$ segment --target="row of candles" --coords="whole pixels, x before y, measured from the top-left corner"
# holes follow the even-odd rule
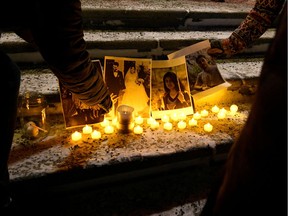
[[[163,126],[164,130],[169,131],[173,129],[173,125],[171,121],[177,122],[177,129],[185,129],[187,126],[186,120],[187,116],[183,113],[178,113],[176,112],[171,115],[163,115],[161,119]],[[73,141],[77,141],[82,140],[83,136],[89,136],[93,139],[100,139],[102,135],[100,131],[96,130],[93,130],[93,126],[85,125],[82,129],[82,133],[78,131],[73,132],[71,137]],[[100,124],[104,129],[104,134],[113,134],[115,130],[115,126],[117,125],[117,118],[113,119],[111,123],[106,117]],[[198,122],[196,121],[203,117],[207,117],[210,113],[206,110],[202,110],[201,112],[195,112],[192,118],[188,122],[188,126],[197,126]],[[144,118],[138,116],[134,118],[135,128],[133,124],[133,132],[136,134],[143,134],[143,127],[141,126],[144,122]],[[216,114],[218,119],[223,119],[227,116],[228,112],[225,108],[220,108],[215,105],[212,107],[211,111]],[[147,119],[147,123],[152,130],[158,129],[160,125],[159,121],[151,117]],[[235,115],[239,109],[237,105],[234,104],[230,106],[230,110],[229,115]],[[209,123],[206,123],[203,128],[205,132],[210,132],[213,130],[213,126]]]

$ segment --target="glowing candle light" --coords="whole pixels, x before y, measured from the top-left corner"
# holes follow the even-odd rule
[[[206,110],[202,110],[201,113],[202,118],[203,117],[207,117],[208,115],[208,111]]]
[[[177,125],[179,129],[185,129],[186,127],[186,122],[182,120],[180,121],[179,121]]]
[[[238,110],[238,106],[234,104],[233,104],[230,106],[230,110],[231,114],[235,114]]]
[[[134,121],[135,121],[135,123],[139,125],[143,123],[144,120],[143,119],[141,116],[137,116]]]
[[[201,118],[201,114],[198,112],[197,112],[193,114],[193,118],[196,120],[200,119]]]
[[[105,134],[112,134],[114,131],[114,127],[111,125],[107,125],[104,129]]]
[[[189,120],[189,125],[192,126],[196,126],[197,124],[197,120],[196,120],[193,118]]]
[[[209,132],[211,132],[213,130],[213,126],[209,123],[208,123],[204,125],[204,131]]]
[[[177,120],[178,122],[179,117],[178,119],[178,114],[175,112],[171,114],[171,119],[176,122]]]
[[[168,122],[165,122],[164,126],[163,126],[165,130],[172,130],[173,125],[172,127],[172,123]]]
[[[168,115],[163,115],[161,119],[162,121],[163,122],[165,123],[170,121],[168,120],[170,120]]]
[[[134,133],[137,134],[142,134],[143,132],[143,128],[139,125],[138,125],[134,127]]]
[[[115,126],[116,126],[118,121],[117,118],[118,117],[114,117],[112,120],[112,125]]]
[[[158,128],[159,128],[159,122],[155,120],[152,122],[151,121],[150,128],[154,130]]]
[[[149,117],[147,120],[147,124],[150,125],[152,124],[150,123],[152,123],[156,120],[152,117]]]
[[[220,109],[219,108],[218,106],[214,105],[212,108],[212,112],[214,113],[218,113]]]
[[[76,131],[74,133],[73,132],[71,136],[72,140],[73,141],[78,141],[82,139],[82,134],[80,132]]]
[[[104,119],[101,123],[100,123],[103,128],[104,126],[104,128],[108,126],[109,124],[109,120],[105,118]]]
[[[227,111],[225,108],[222,108],[218,111],[220,112],[224,112],[226,115]]]
[[[220,119],[224,119],[226,116],[226,111],[221,110],[223,111],[220,110],[217,115],[217,118]]]
[[[94,130],[91,134],[92,139],[100,139],[101,137],[101,132],[96,130]]]
[[[83,134],[91,134],[92,132],[92,127],[88,125],[85,125],[82,130]]]
[[[183,113],[179,113],[179,119],[181,120],[185,120],[186,118],[186,114],[182,112]]]

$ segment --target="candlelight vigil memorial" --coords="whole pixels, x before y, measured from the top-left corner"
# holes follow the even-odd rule
[[[81,22],[86,49],[96,74],[94,80],[101,79],[100,94],[106,88],[112,104],[108,110],[101,104],[96,108],[86,104],[75,92],[82,90],[82,82],[75,84],[75,89],[68,89],[69,83],[61,81],[62,76],[76,81],[82,77],[71,74],[56,74],[45,58],[37,48],[9,30],[1,32],[0,47],[18,66],[21,73],[20,87],[17,102],[17,114],[12,145],[8,161],[8,170],[10,181],[11,201],[7,205],[11,212],[34,215],[163,216],[181,215],[202,216],[214,215],[212,211],[226,215],[239,205],[232,202],[226,213],[219,197],[228,203],[229,198],[241,202],[240,185],[247,194],[254,189],[263,194],[258,187],[245,182],[246,178],[240,175],[250,173],[254,183],[262,180],[251,174],[262,163],[270,169],[269,162],[278,159],[280,169],[283,155],[271,149],[271,159],[265,150],[271,140],[270,135],[280,135],[274,142],[284,155],[282,141],[283,124],[285,117],[283,113],[285,100],[280,102],[285,84],[282,71],[288,66],[280,66],[286,54],[276,43],[270,48],[277,31],[282,1],[273,8],[275,15],[266,16],[267,25],[254,31],[250,38],[244,29],[255,25],[253,18],[258,17],[253,0],[198,1],[179,0],[160,2],[123,0],[119,1],[81,1],[83,18]],[[239,169],[239,189],[234,185],[229,174],[234,172],[232,164]],[[257,165],[246,163],[241,167],[237,162],[242,161],[241,157],[259,159]],[[264,147],[258,149],[260,156],[250,150],[260,142]],[[251,145],[244,150],[236,146],[245,141]],[[229,192],[228,186],[232,187],[239,196],[235,199]],[[282,210],[282,191],[277,199]],[[283,172],[282,168],[279,173],[271,172],[277,179]],[[279,61],[274,58],[276,52],[280,54]],[[238,41],[242,36],[247,44]],[[283,117],[278,126],[275,120]],[[275,188],[280,190],[281,180]],[[276,84],[267,84],[268,79]],[[266,86],[273,90],[267,92]],[[229,43],[227,38],[234,42]]]

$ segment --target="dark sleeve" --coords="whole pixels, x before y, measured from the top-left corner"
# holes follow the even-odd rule
[[[38,1],[35,4],[35,19],[31,27],[34,40],[41,54],[52,70],[64,87],[70,90],[76,97],[89,106],[96,105],[109,95],[102,76],[101,71],[98,71],[90,59],[89,53],[86,49],[86,44],[83,31],[81,3],[79,0],[63,0],[59,1],[53,0],[48,1]]]

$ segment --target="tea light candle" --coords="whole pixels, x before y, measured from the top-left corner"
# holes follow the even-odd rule
[[[92,139],[100,139],[101,137],[101,132],[96,130],[94,130],[91,134]]]
[[[161,118],[162,122],[167,123],[165,122],[169,122],[169,120],[170,120],[168,115],[163,115]]]
[[[222,110],[223,111],[220,110],[217,115],[217,118],[220,119],[224,119],[226,116],[226,112]]]
[[[150,125],[152,124],[150,123],[152,123],[156,120],[152,117],[149,117],[147,120],[147,124]]]
[[[171,114],[171,119],[176,122],[177,120],[178,122],[178,114],[176,112]]]
[[[82,130],[83,134],[91,134],[92,132],[92,127],[88,125],[85,126],[85,128],[84,126]]]
[[[201,114],[198,112],[197,112],[193,114],[193,118],[196,120],[200,119],[201,118]]]
[[[189,125],[192,126],[196,126],[197,124],[197,120],[196,120],[193,118],[189,120]]]
[[[213,130],[213,126],[209,123],[208,123],[204,125],[204,131],[209,132],[211,132]]]
[[[159,128],[159,122],[155,120],[152,122],[151,121],[150,128],[154,130],[155,129]]]
[[[137,116],[134,121],[135,121],[135,123],[139,125],[143,123],[144,120],[143,119],[141,116]]]
[[[186,122],[182,120],[180,121],[179,121],[177,125],[179,129],[185,129],[186,127]]]
[[[165,122],[164,126],[163,126],[165,130],[172,130],[172,123],[168,122]]]
[[[118,121],[117,122],[117,117],[114,117],[112,120],[112,125],[116,126]]]
[[[203,117],[207,117],[208,115],[208,111],[206,110],[202,110],[201,113],[202,118]]]
[[[214,105],[211,110],[212,110],[213,113],[218,113],[219,111],[219,107],[215,105]]]
[[[71,137],[73,142],[74,141],[78,141],[82,139],[82,134],[80,132],[76,131],[74,133],[73,132]]]
[[[185,120],[186,118],[186,114],[182,112],[183,113],[179,113],[179,119],[181,120]]]
[[[142,134],[143,132],[143,128],[139,125],[138,125],[134,127],[134,133],[137,134]]]
[[[238,111],[238,106],[234,104],[233,103],[230,107],[230,111],[233,115],[234,114]]]
[[[104,119],[101,123],[100,123],[103,128],[104,126],[104,128],[108,126],[109,124],[109,120],[105,118]]]
[[[104,129],[105,134],[112,134],[114,131],[114,127],[110,125],[107,125]]]

